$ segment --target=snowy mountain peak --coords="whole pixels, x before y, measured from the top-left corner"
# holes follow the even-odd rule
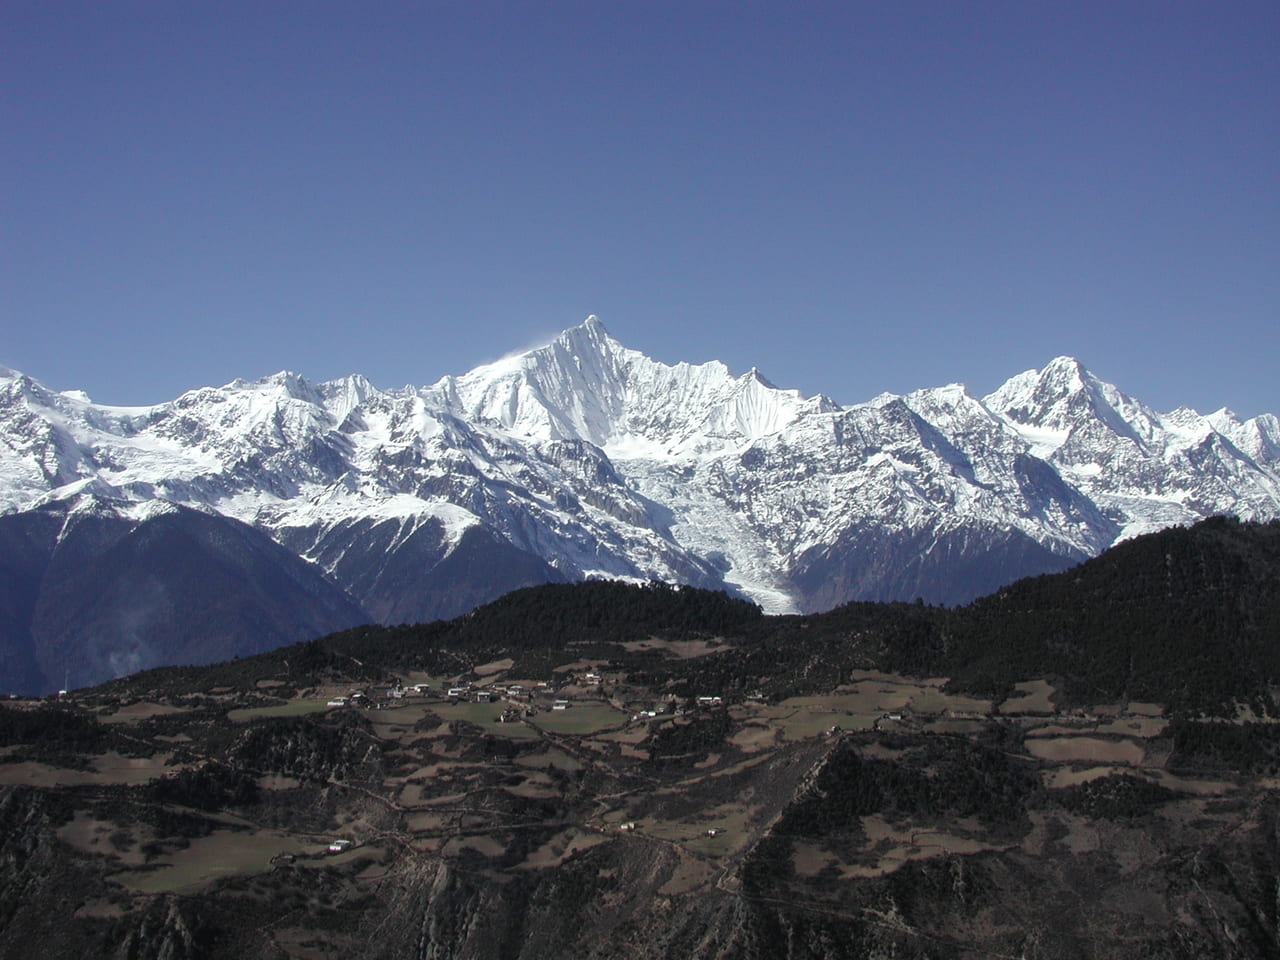
[[[373,398],[381,395],[380,391],[362,375],[354,374],[341,378],[324,382],[318,386],[317,391],[324,406],[337,422],[342,423],[349,414]]]
[[[618,455],[717,449],[774,432],[794,420],[801,409],[815,406],[796,391],[776,388],[755,368],[737,378],[719,361],[668,366],[614,341],[601,321],[593,316],[541,347],[479,367],[460,377],[443,379],[430,392],[459,417],[495,423],[517,435],[540,441],[585,440]],[[831,403],[818,400],[817,407],[827,409]]]
[[[108,407],[70,393],[54,393],[14,370],[0,378],[0,511],[17,511],[76,494],[202,506],[253,525],[343,583],[377,617],[439,616],[529,581],[599,575],[666,579],[736,589],[776,611],[820,608],[854,598],[926,596],[953,601],[1027,572],[1082,558],[1124,536],[1221,512],[1256,518],[1280,516],[1280,421],[1270,414],[1242,423],[1227,410],[1204,416],[1186,408],[1159,415],[1065,356],[1017,375],[981,400],[956,383],[848,406],[773,385],[756,367],[736,375],[722,362],[664,364],[623,345],[593,316],[541,345],[423,387],[381,391],[358,374],[315,384],[292,372],[195,390],[154,407]],[[965,587],[926,586],[951,580],[959,556],[971,558]]]
[[[1143,447],[1152,442],[1160,430],[1158,414],[1095,376],[1073,357],[1057,357],[1041,370],[1029,370],[1015,376],[982,401],[987,407],[998,414],[1029,441],[1036,456],[1049,456],[1063,446],[1070,435],[1082,436],[1099,430],[1131,441]]]
[[[283,370],[254,381],[247,381],[238,378],[223,388],[231,392],[252,392],[290,398],[309,403],[317,403],[321,401],[321,396],[310,382],[300,375],[291,371]]]
[[[1009,419],[1019,423],[1047,426],[1047,418],[1061,419],[1062,407],[1084,394],[1096,392],[1090,389],[1100,383],[1078,361],[1071,357],[1059,356],[1040,370],[1031,369],[1014,376],[983,400],[987,406],[1002,413]]]
[[[1065,384],[1077,386],[1082,386],[1087,380],[1094,379],[1092,375],[1077,358],[1065,355],[1061,355],[1052,359],[1040,372],[1040,380],[1045,381],[1054,381]]]

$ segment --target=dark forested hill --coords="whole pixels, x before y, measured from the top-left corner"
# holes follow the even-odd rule
[[[1280,867],[1280,733],[1264,714],[1276,715],[1280,526],[1215,520],[1134,540],[1067,572],[1023,581],[963,608],[857,602],[818,616],[771,617],[720,592],[600,581],[520,590],[454,620],[389,628],[364,626],[213,666],[154,669],[57,699],[0,705],[0,955],[140,960],[319,957],[716,960],[1021,957],[1037,960],[1280,956],[1275,878]]]
[[[304,685],[318,668],[360,675],[412,668],[453,673],[470,664],[510,657],[526,676],[543,672],[567,650],[612,661],[652,682],[672,683],[681,693],[709,687],[740,694],[758,691],[775,697],[829,688],[844,681],[854,669],[881,669],[918,676],[948,676],[952,689],[986,695],[1007,693],[1014,682],[1032,677],[1053,677],[1063,703],[1129,698],[1165,702],[1178,711],[1232,714],[1238,701],[1269,713],[1270,686],[1280,684],[1280,521],[1256,525],[1218,517],[1189,528],[1175,528],[1131,540],[1066,572],[1026,579],[966,606],[952,609],[901,603],[853,603],[816,616],[765,617],[756,606],[715,591],[602,581],[521,589],[452,621],[393,627],[365,626],[198,673],[175,667],[119,682],[124,688],[162,682],[216,684],[274,663]],[[671,659],[634,649],[634,640],[710,638],[724,645],[715,658]]]
[[[83,686],[161,663],[207,663],[266,650],[319,633],[367,621],[365,614],[314,566],[299,559],[250,526],[226,517],[174,505],[137,506],[100,497],[85,496],[49,503],[38,509],[0,518],[0,692],[48,692],[64,686]]]
[[[1165,701],[1177,709],[1222,711],[1234,700],[1269,701],[1269,686],[1280,682],[1280,523],[1251,524],[1215,517],[1190,528],[1175,528],[1131,540],[1065,573],[1022,580],[961,610],[928,660],[928,667],[952,677],[955,685],[974,690],[999,687],[1033,674],[1059,676],[1066,695],[1087,701],[1125,697]]]

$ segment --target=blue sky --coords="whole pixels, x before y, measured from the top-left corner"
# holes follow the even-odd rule
[[[381,387],[426,383],[541,340],[595,312],[621,341],[666,362],[722,359],[738,372],[755,365],[776,383],[848,402],[958,380],[983,393],[1013,374],[1066,353],[1153,406],[1280,413],[1280,4],[1265,2],[674,2],[107,2],[7,1],[0,7],[0,181],[0,360],[60,389],[82,388],[104,403],[158,402],[191,387],[292,369],[317,380],[360,371]]]

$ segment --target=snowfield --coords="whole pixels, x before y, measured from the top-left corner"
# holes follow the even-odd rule
[[[1085,558],[1126,537],[1220,513],[1261,520],[1280,516],[1280,422],[1270,414],[1241,422],[1227,409],[1203,416],[1185,407],[1163,415],[1097,379],[1070,357],[1016,375],[987,397],[973,397],[959,383],[846,406],[771,385],[756,369],[736,376],[720,363],[664,365],[617,343],[594,316],[544,346],[420,388],[380,390],[358,375],[316,385],[293,373],[197,389],[153,408],[97,405],[80,391],[53,392],[24,374],[0,367],[0,509],[11,513],[87,492],[159,510],[165,501],[210,510],[247,522],[316,563],[352,590],[341,538],[381,530],[378,550],[394,552],[431,530],[430,563],[442,562],[471,537],[511,548],[569,579],[597,576],[676,581],[735,590],[774,612],[804,611],[844,598],[955,600],[987,586],[983,578],[948,585],[940,564],[989,565],[992,576],[1008,578]]]

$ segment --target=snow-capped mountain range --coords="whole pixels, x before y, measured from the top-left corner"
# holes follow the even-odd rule
[[[315,385],[292,373],[194,390],[155,407],[97,405],[79,391],[53,392],[26,375],[0,368],[0,510],[13,515],[93,497],[99,510],[136,511],[136,504],[160,500],[241,521],[317,567],[375,621],[396,622],[452,615],[528,582],[598,576],[667,580],[735,590],[774,612],[821,610],[851,599],[965,600],[1026,574],[1062,568],[1129,536],[1223,512],[1259,520],[1280,516],[1280,421],[1270,414],[1240,422],[1230,411],[1157,413],[1064,357],[1015,376],[986,398],[955,384],[846,406],[773,386],[754,369],[736,377],[721,363],[663,365],[617,343],[593,316],[547,345],[420,388],[380,390],[358,375]]]

